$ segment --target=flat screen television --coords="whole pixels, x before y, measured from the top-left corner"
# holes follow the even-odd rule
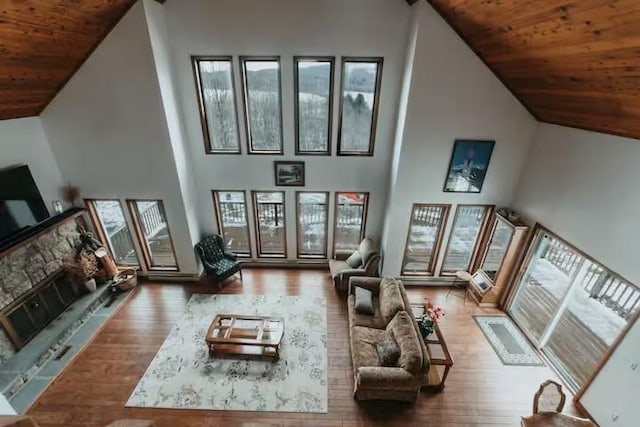
[[[23,165],[0,169],[0,242],[48,218],[49,213],[27,165]]]

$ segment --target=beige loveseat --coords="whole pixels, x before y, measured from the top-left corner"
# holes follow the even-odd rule
[[[357,250],[361,260],[360,264],[355,267],[351,267],[346,261],[349,256],[351,256],[354,251],[337,250],[335,254],[335,259],[329,260],[329,268],[335,287],[338,291],[346,293],[348,290],[350,278],[360,276],[377,276],[380,262],[380,254],[373,240],[367,236],[360,244]]]
[[[386,278],[354,277],[350,280],[348,300],[348,307],[350,342],[354,375],[354,397],[358,400],[380,399],[387,400],[398,400],[414,402],[423,384],[428,384],[428,375],[430,361],[426,346],[420,335],[417,323],[412,315],[402,281]],[[381,367],[377,350],[377,344],[384,340],[386,331],[392,332],[400,350],[400,359],[395,367]],[[357,313],[355,309],[355,286],[371,290],[373,294],[373,307],[374,311],[373,315]]]

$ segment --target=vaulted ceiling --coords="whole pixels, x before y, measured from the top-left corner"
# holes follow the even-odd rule
[[[40,113],[136,0],[0,0],[0,119],[34,116]]]
[[[640,138],[640,0],[427,0],[461,36],[533,115],[541,121],[636,138]]]

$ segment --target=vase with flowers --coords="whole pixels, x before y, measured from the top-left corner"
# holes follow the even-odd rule
[[[445,316],[445,312],[443,311],[441,307],[433,305],[430,301],[425,306],[425,311],[423,315],[417,319],[417,321],[422,337],[425,338],[431,334],[434,333],[436,326],[441,318]]]

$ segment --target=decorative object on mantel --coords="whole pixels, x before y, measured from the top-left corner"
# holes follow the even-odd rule
[[[52,202],[53,210],[55,214],[59,214],[63,213],[63,208],[62,203],[58,200],[56,200]]]
[[[481,193],[488,168],[495,142],[492,140],[455,140],[449,167],[446,177],[443,192]]]
[[[445,313],[440,306],[434,306],[429,300],[424,306],[424,312],[421,316],[416,318],[422,337],[426,338],[434,332],[437,325],[441,317],[445,317]]]
[[[80,196],[80,192],[79,188],[68,183],[67,185],[62,188],[63,197],[66,202],[75,207],[76,206],[76,202]]]

